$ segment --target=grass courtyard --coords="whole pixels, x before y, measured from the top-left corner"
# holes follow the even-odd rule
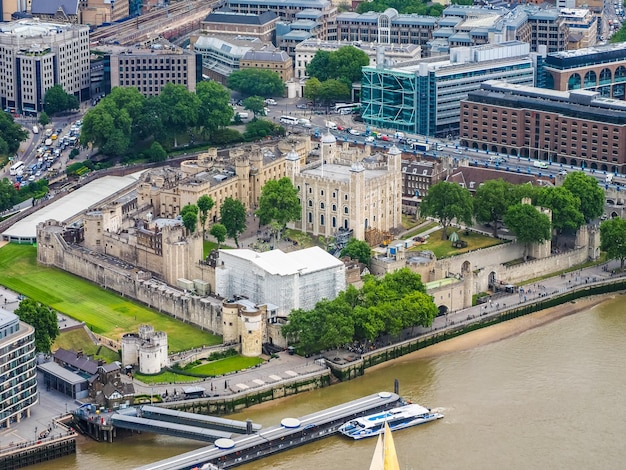
[[[96,360],[103,359],[108,363],[121,360],[121,359],[117,353],[106,347],[95,344],[84,329],[77,329],[70,331],[61,333],[56,339],[52,347],[52,351],[61,348],[68,350],[82,351],[85,356],[92,356]]]
[[[449,257],[475,250],[501,244],[502,240],[472,232],[466,234],[464,230],[459,230],[448,227],[448,238],[452,232],[457,232],[460,240],[467,242],[467,247],[463,248],[454,248],[450,240],[441,240],[441,229],[431,233],[426,243],[417,244],[412,247],[410,251],[418,251],[429,250],[433,252],[438,259]]]
[[[85,322],[92,331],[117,340],[126,332],[137,332],[140,324],[149,324],[157,330],[167,331],[170,351],[175,352],[197,347],[221,343],[221,338],[184,323],[106,290],[88,281],[58,269],[38,265],[36,257],[36,246],[9,244],[0,249],[0,284],[27,296],[77,320]]]

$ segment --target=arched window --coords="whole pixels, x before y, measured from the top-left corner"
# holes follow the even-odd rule
[[[589,71],[585,74],[584,81],[584,88],[595,87],[597,83],[597,76],[594,70],[590,71]]]
[[[336,212],[337,208],[336,204],[332,204],[332,211],[335,212]]]
[[[320,217],[320,225],[323,226],[325,222],[324,214],[321,214]]]
[[[581,86],[581,76],[577,73],[573,73],[570,77],[568,81],[568,90],[579,89]]]
[[[313,206],[313,201],[309,199],[308,202],[308,206],[311,207]]]
[[[324,202],[320,202],[320,209],[324,209],[325,207],[325,206]]]
[[[345,206],[344,209],[344,214],[348,214],[349,212],[348,206]]]

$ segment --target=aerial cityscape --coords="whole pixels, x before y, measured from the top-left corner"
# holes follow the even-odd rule
[[[0,5],[0,469],[219,469],[364,468],[542,468],[621,469],[621,435],[626,432],[621,365],[626,330],[622,297],[626,289],[626,29],[625,0],[535,2],[387,0],[224,0],[118,1],[14,0]]]

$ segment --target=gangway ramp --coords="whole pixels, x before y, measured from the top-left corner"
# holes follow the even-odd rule
[[[259,424],[253,423],[250,421],[243,421],[228,419],[207,415],[192,413],[148,405],[140,406],[140,415],[144,418],[166,422],[217,430],[239,434],[250,434],[260,431],[263,427]]]
[[[111,416],[111,422],[115,427],[134,431],[149,432],[208,442],[213,442],[219,439],[230,439],[233,433],[218,430],[208,429],[200,427],[174,423],[144,418],[135,416],[116,413]]]

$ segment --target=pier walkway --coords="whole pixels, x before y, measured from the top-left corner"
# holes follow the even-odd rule
[[[207,465],[211,468],[230,468],[262,458],[268,455],[284,451],[334,434],[343,423],[353,418],[392,408],[400,405],[402,401],[398,394],[386,392],[381,392],[298,418],[284,418],[278,426],[270,427],[258,433],[242,436],[232,439],[219,439],[213,445],[141,467],[136,470],[180,470],[198,468]]]

